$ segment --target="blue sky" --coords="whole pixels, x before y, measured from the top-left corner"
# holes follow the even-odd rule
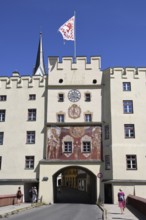
[[[35,64],[39,38],[39,33],[42,32],[43,36],[43,46],[46,69],[48,65],[48,56],[57,56],[61,57],[74,55],[74,45],[72,41],[68,41],[64,44],[62,36],[58,31],[59,27],[72,17],[76,10],[76,38],[77,56],[87,56],[88,60],[92,56],[101,56],[101,68],[104,69],[111,67],[146,67],[146,0],[24,0],[0,0],[0,76],[10,76],[15,69],[22,75],[31,75]]]

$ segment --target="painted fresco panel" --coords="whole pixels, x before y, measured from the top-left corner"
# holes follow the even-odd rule
[[[85,126],[87,127],[49,127],[47,131],[47,144],[46,157],[48,160],[52,160],[56,159],[63,160],[101,160],[101,126],[89,126],[91,127]],[[68,142],[72,143],[72,148],[71,152],[65,152],[64,147],[64,142]],[[90,142],[90,151],[88,152],[84,152],[83,146],[83,142]]]

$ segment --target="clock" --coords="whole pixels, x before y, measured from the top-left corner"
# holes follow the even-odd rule
[[[80,100],[81,96],[81,95],[80,91],[73,89],[75,90],[70,90],[68,93],[68,99],[72,102],[76,102]]]

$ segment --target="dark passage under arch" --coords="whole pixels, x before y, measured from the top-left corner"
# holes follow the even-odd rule
[[[64,168],[56,172],[53,177],[53,185],[54,199],[54,203],[78,203],[95,204],[96,202],[97,195],[96,182],[96,176],[90,171],[89,170],[82,167],[74,166],[70,166],[65,168]]]

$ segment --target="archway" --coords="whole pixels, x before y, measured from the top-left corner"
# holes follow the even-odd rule
[[[97,195],[97,186],[96,188],[97,183],[97,179],[95,175],[89,170],[83,167],[75,166],[69,166],[64,168],[63,168],[56,172],[53,177],[53,185],[54,199],[54,203],[79,203],[94,204],[96,203]]]

